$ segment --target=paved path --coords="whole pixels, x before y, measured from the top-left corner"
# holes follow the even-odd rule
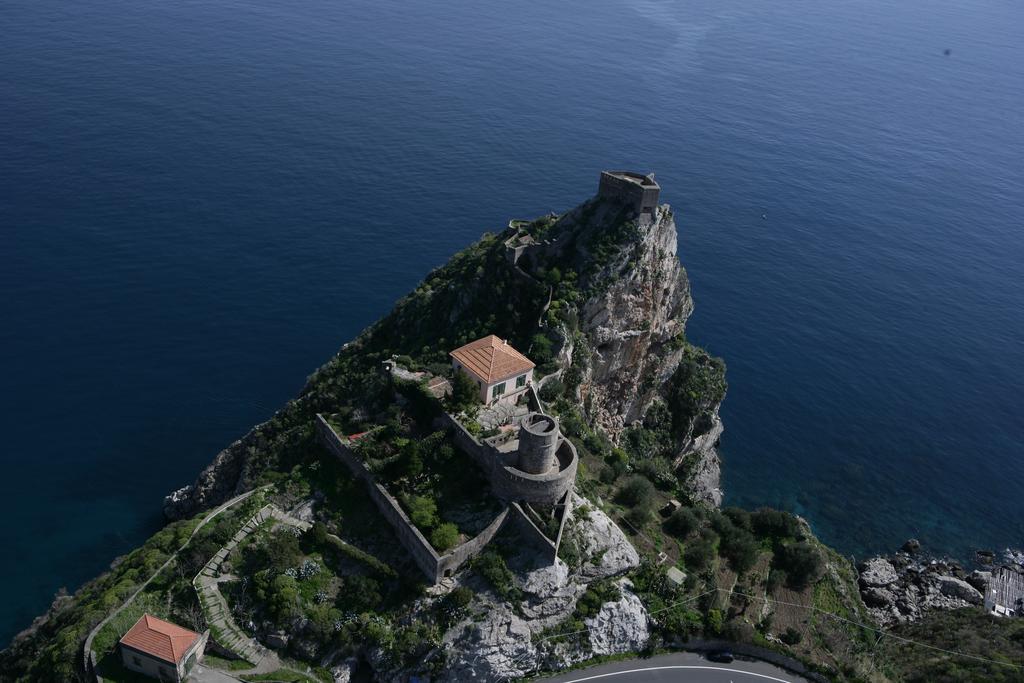
[[[195,578],[193,582],[207,621],[216,635],[217,643],[255,666],[251,669],[238,672],[248,674],[263,674],[275,671],[282,667],[277,654],[266,648],[240,628],[231,615],[231,610],[219,588],[220,583],[229,578],[220,574],[220,568],[233,549],[265,522],[272,519],[304,531],[310,527],[310,523],[295,518],[282,512],[273,505],[269,504],[262,508],[240,528],[232,538],[212,557]]]
[[[233,498],[219,506],[206,516],[194,529],[182,545],[144,582],[116,609],[94,627],[90,632],[85,642],[83,649],[84,664],[86,671],[92,670],[97,682],[102,683],[103,680],[95,670],[95,663],[99,661],[92,649],[93,641],[101,629],[129,605],[160,573],[176,560],[179,553],[187,547],[198,531],[224,511],[243,501],[257,492],[267,489],[269,485],[248,491]]]
[[[651,658],[614,662],[543,679],[552,683],[580,683],[587,681],[606,683],[809,683],[806,679],[764,662],[738,659],[728,664],[713,663],[695,653],[684,652],[656,656]]]
[[[238,683],[240,679],[233,677],[222,671],[208,667],[200,663],[193,668],[186,679],[187,683]]]

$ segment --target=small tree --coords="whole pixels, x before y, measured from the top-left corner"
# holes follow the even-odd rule
[[[474,406],[478,402],[479,396],[479,388],[476,383],[468,374],[458,369],[454,374],[452,381],[452,391],[451,402],[458,409],[465,409]]]

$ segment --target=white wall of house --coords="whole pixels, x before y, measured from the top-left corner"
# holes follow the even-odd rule
[[[467,369],[458,360],[453,360],[453,366],[456,371],[463,371],[478,385],[480,401],[486,405],[501,400],[508,400],[518,397],[532,383],[533,373],[532,368],[524,373],[507,378],[490,384],[486,384],[472,372]],[[495,395],[495,389],[503,386],[503,390]]]
[[[494,383],[481,388],[481,401],[486,404],[502,401],[512,400],[516,398],[525,391],[532,381],[533,370],[531,369],[526,372]],[[498,388],[502,390],[496,393]]]

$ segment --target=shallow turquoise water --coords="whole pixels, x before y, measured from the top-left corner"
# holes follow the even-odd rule
[[[455,250],[509,218],[568,208],[593,193],[601,167],[655,170],[676,213],[697,304],[689,334],[729,362],[724,481],[729,503],[783,505],[805,514],[824,539],[853,554],[889,549],[914,534],[932,551],[966,554],[975,546],[1020,545],[1024,534],[1021,391],[1024,381],[1024,235],[1024,47],[1019,38],[1024,9],[1012,2],[794,2],[762,6],[736,2],[614,1],[429,3],[238,0],[204,2],[8,0],[0,5],[0,220],[0,387],[2,546],[15,558],[0,573],[0,636],[25,626],[62,584],[73,588],[158,527],[161,495],[188,482],[215,452],[300,389],[303,377]]]

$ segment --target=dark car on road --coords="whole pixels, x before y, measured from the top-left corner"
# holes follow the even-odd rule
[[[711,651],[707,653],[706,658],[710,661],[718,663],[730,663],[734,661],[734,656],[731,652],[724,650],[717,650],[715,651]]]

